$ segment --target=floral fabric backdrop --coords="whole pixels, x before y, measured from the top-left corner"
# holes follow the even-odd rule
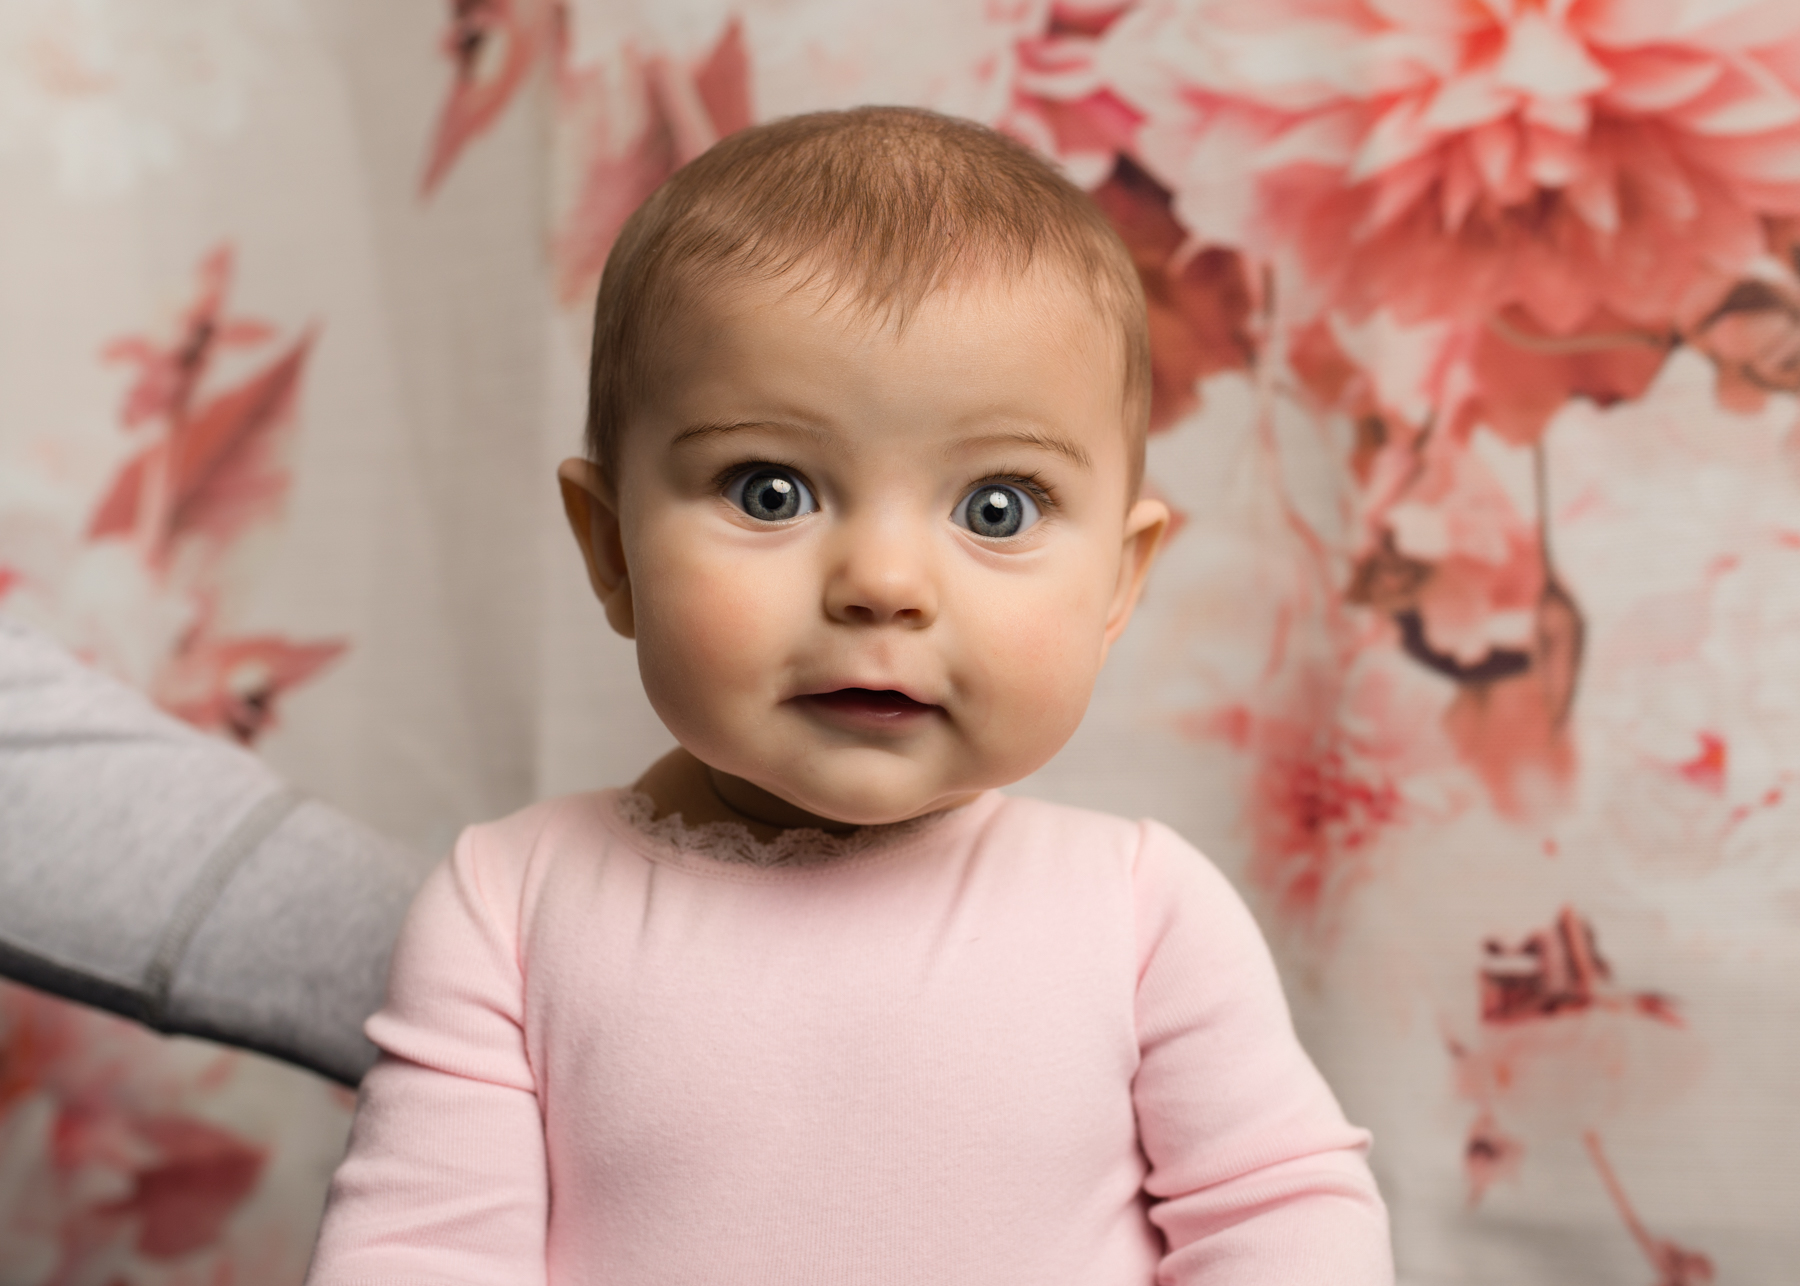
[[[1148,482],[1178,509],[1180,529],[1074,743],[1024,789],[1174,823],[1238,879],[1279,952],[1301,1030],[1355,1119],[1372,1127],[1406,1284],[1786,1282],[1800,1242],[1800,156],[1800,7],[1787,0],[622,0],[6,0],[0,7],[0,609],[41,625],[193,724],[256,746],[301,786],[413,844],[442,849],[459,826],[548,793],[625,782],[667,745],[562,536],[549,469],[578,444],[585,311],[614,232],[644,194],[719,136],[758,119],[855,102],[917,103],[986,121],[1056,158],[1109,214],[1136,256],[1151,301],[1157,393]],[[347,1120],[348,1096],[256,1058],[170,1040],[12,988],[0,992],[0,1286],[200,1286],[297,1281]]]

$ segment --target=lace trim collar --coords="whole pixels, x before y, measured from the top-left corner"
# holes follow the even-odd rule
[[[655,804],[645,793],[624,789],[615,797],[618,819],[644,837],[682,853],[696,855],[723,863],[764,869],[813,867],[846,861],[886,848],[929,829],[962,808],[934,813],[892,824],[867,826],[839,834],[815,828],[797,828],[785,831],[772,841],[760,840],[740,823],[726,821],[689,825],[678,813],[655,818]]]

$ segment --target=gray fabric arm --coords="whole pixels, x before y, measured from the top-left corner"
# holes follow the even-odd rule
[[[381,1003],[391,947],[408,904],[432,863],[289,789],[254,756],[171,719],[129,689],[82,665],[42,636],[0,619],[0,974],[66,997],[112,1010],[164,1031],[193,1034],[261,1051],[354,1085],[375,1057],[360,1024]]]

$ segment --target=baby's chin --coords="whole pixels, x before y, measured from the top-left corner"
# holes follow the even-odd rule
[[[796,809],[837,827],[894,824],[959,806],[980,795],[987,786],[957,779],[943,780],[887,765],[839,765],[820,771],[815,769],[797,780],[746,773],[743,778]]]

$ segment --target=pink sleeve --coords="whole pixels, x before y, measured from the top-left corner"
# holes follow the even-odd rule
[[[1136,998],[1141,1063],[1133,1086],[1141,1140],[1150,1168],[1145,1187],[1154,1202],[1149,1215],[1165,1236],[1167,1251],[1157,1275],[1158,1286],[1391,1286],[1394,1280],[1386,1213],[1365,1160],[1369,1135],[1347,1123],[1327,1086],[1297,1041],[1270,954],[1247,908],[1216,869],[1170,830],[1148,822],[1136,870],[1141,971]]]
[[[451,859],[433,872],[414,902],[394,955],[387,1003],[366,1028],[383,1055],[363,1083],[348,1155],[335,1175],[307,1286],[392,1286],[544,1282],[548,1188],[542,1121],[522,1033],[523,986],[516,945],[520,875],[481,861],[485,827],[464,832]]]

